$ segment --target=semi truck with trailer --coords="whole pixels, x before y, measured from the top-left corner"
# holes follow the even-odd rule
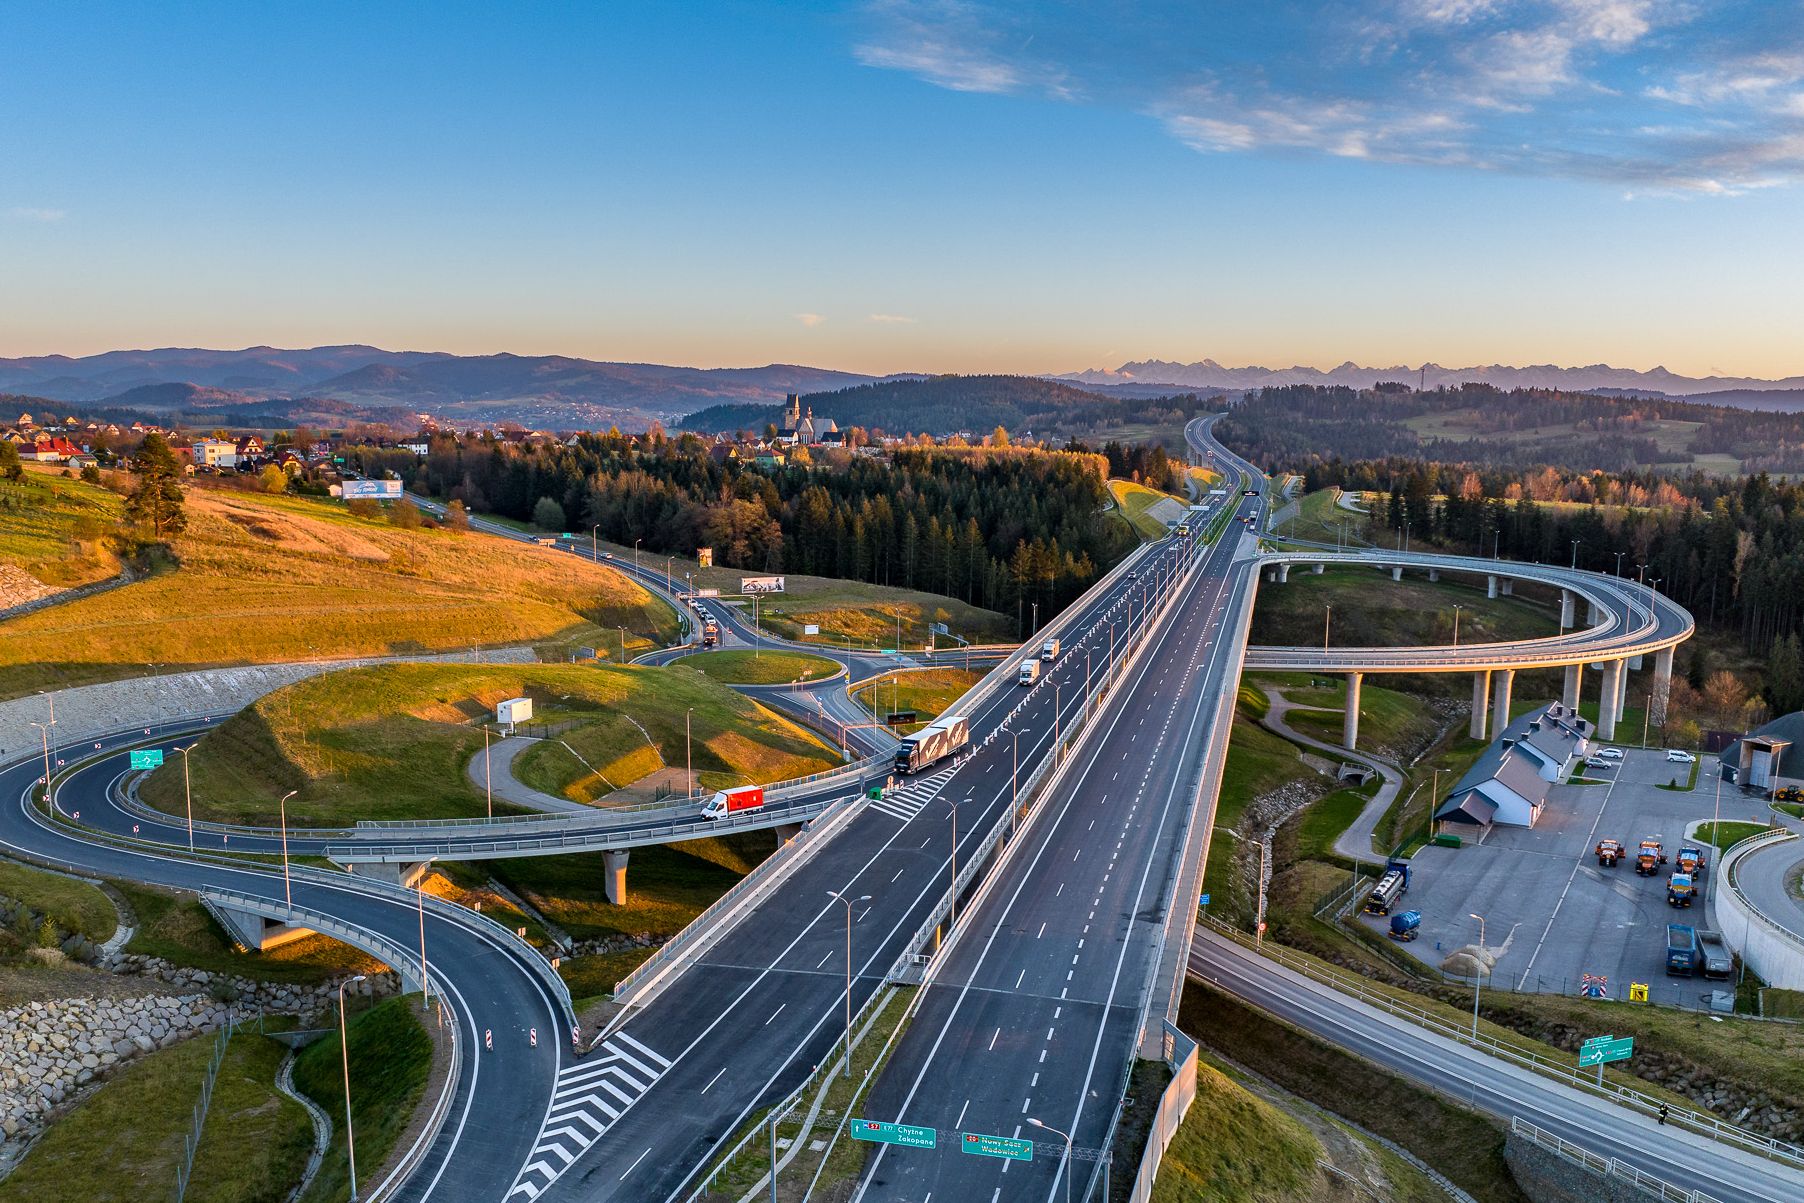
[[[731,814],[763,807],[765,798],[762,786],[746,786],[716,792],[705,805],[701,813],[702,817],[709,820],[719,820]]]
[[[905,774],[915,773],[965,749],[969,744],[968,718],[963,715],[943,715],[916,733],[902,740],[895,753],[894,767],[897,772]]]

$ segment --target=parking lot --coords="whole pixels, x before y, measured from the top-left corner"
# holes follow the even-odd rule
[[[1698,1007],[1702,996],[1723,983],[1665,975],[1665,927],[1673,922],[1710,927],[1703,901],[1689,908],[1669,908],[1664,898],[1670,862],[1651,878],[1635,874],[1632,851],[1642,838],[1660,839],[1669,858],[1675,856],[1689,826],[1713,818],[1716,786],[1707,760],[1694,790],[1660,789],[1676,777],[1682,787],[1692,766],[1667,762],[1663,750],[1627,750],[1617,769],[1584,771],[1608,785],[1554,787],[1535,828],[1493,827],[1481,840],[1457,850],[1430,846],[1414,855],[1412,888],[1397,910],[1414,909],[1422,913],[1421,937],[1401,946],[1436,968],[1451,951],[1477,941],[1479,925],[1470,914],[1485,917],[1485,945],[1498,958],[1491,982],[1510,989],[1577,994],[1584,973],[1606,977],[1609,998],[1628,998],[1630,982],[1648,983],[1651,1000]],[[1765,820],[1765,805],[1727,786],[1722,793],[1722,818]],[[1630,854],[1614,868],[1599,868],[1593,849],[1606,836],[1621,841]],[[1361,917],[1379,931],[1389,924],[1382,916]],[[1704,889],[1714,888],[1713,874],[1705,873]]]

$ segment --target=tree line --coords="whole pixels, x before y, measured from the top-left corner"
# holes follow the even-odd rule
[[[1039,603],[1043,618],[1065,606],[1135,545],[1132,533],[1105,514],[1109,461],[1103,455],[1002,447],[900,449],[883,458],[838,452],[823,454],[815,464],[762,469],[738,460],[716,458],[695,435],[633,437],[612,432],[532,447],[483,438],[435,437],[423,459],[374,449],[353,449],[349,458],[367,473],[393,469],[414,491],[551,529],[567,526],[658,553],[688,555],[710,546],[718,564],[760,572],[801,572],[932,591],[1001,612]]]

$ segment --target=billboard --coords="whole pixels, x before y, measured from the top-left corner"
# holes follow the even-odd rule
[[[698,568],[708,568],[713,566],[713,551],[711,547],[703,547],[697,549],[696,555]]]
[[[402,482],[398,480],[383,479],[373,480],[345,480],[341,486],[343,498],[347,500],[360,498],[371,499],[400,499],[402,495]]]
[[[780,576],[762,576],[758,577],[744,577],[741,581],[741,594],[760,594],[781,593],[785,591],[784,586],[785,577]]]

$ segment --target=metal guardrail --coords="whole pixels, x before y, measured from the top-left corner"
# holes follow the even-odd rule
[[[1270,940],[1257,942],[1250,936],[1205,914],[1198,921],[1223,937],[1298,974],[1440,1036],[1584,1092],[1653,1117],[1666,1110],[1666,1123],[1727,1145],[1748,1150],[1792,1166],[1804,1167],[1804,1148],[1739,1127],[1712,1114],[1682,1107],[1678,1108],[1627,1086],[1599,1084],[1578,1069],[1576,1062],[1558,1062],[1485,1035],[1474,1037],[1468,1025],[1454,1023],[1426,1009],[1403,1003],[1372,987],[1366,979],[1333,970]]]
[[[1574,1163],[1605,1177],[1625,1181],[1670,1203],[1720,1203],[1715,1197],[1696,1190],[1685,1190],[1614,1158],[1607,1158],[1584,1149],[1517,1116],[1511,1116],[1511,1132]]]
[[[1765,831],[1738,841],[1720,855],[1724,880],[1741,905],[1764,927],[1773,934],[1793,943],[1801,942],[1798,933],[1779,925],[1763,914],[1743,892],[1739,884],[1738,875],[1741,859],[1760,848],[1798,838],[1797,833],[1782,827],[1772,827]]]
[[[458,1025],[455,1021],[444,1028],[450,1041],[451,1062],[438,1097],[423,1129],[387,1177],[364,1196],[365,1203],[382,1203],[405,1184],[436,1142],[448,1118],[462,1069],[463,1047]]]
[[[207,887],[200,892],[201,900],[208,905],[238,910],[304,927],[363,949],[385,963],[404,980],[423,977],[418,953],[373,930],[346,923],[322,912],[309,908],[292,906],[236,891]],[[422,991],[427,983],[421,982]]]

